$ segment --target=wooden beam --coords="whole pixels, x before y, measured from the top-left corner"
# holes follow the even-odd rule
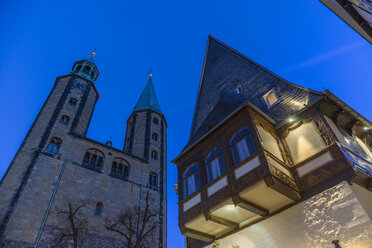
[[[182,232],[182,234],[188,237],[200,240],[207,242],[211,242],[215,240],[215,236],[204,233],[190,229],[186,228],[184,228],[184,232]]]
[[[269,187],[280,193],[293,200],[294,201],[301,199],[301,197],[299,193],[288,186],[282,182],[278,179],[274,177],[272,177],[273,183]]]
[[[238,206],[249,211],[261,216],[264,216],[268,214],[268,210],[246,200],[241,198],[239,195],[235,195],[233,196],[232,197],[233,203],[237,206]]]
[[[219,217],[211,215],[212,214],[208,212],[204,212],[204,215],[207,221],[211,221],[215,223],[223,225],[233,229],[235,229],[239,228],[239,224],[236,223]]]

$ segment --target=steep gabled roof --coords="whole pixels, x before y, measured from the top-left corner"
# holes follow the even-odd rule
[[[137,103],[134,109],[134,111],[138,111],[143,110],[150,109],[162,114],[162,110],[161,110],[157,96],[152,82],[152,78],[150,76],[149,79]]]
[[[281,122],[321,97],[322,93],[289,82],[282,78],[211,36],[209,36],[198,93],[190,135],[190,139],[189,144],[201,137],[208,129],[221,121],[235,109],[248,102],[252,104],[277,123]],[[262,97],[272,89],[274,89],[279,98],[279,102],[273,106],[269,108]],[[239,94],[236,93],[235,88],[241,84],[243,91]],[[226,108],[216,107],[224,103],[228,103]],[[213,114],[216,110],[219,114]]]

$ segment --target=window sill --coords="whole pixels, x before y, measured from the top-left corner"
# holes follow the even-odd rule
[[[110,176],[124,181],[129,181],[129,176],[125,176],[120,174],[114,173],[112,173],[111,171]]]
[[[94,172],[102,173],[102,168],[95,166],[85,164],[81,164],[81,167],[91,170],[96,171]]]

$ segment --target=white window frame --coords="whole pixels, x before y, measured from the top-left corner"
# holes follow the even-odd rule
[[[278,103],[280,100],[275,90],[276,89],[271,89],[270,91],[266,93],[263,97],[265,102],[267,105],[269,109]],[[271,103],[268,101],[268,96],[273,93],[274,94],[277,100],[277,102],[276,100],[273,104],[269,104]]]

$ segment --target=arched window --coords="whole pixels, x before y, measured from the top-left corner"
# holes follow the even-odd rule
[[[75,72],[77,72],[81,70],[82,66],[83,65],[79,65],[75,68]]]
[[[252,139],[250,134],[248,128],[243,128],[237,132],[233,135],[233,137],[230,142],[231,147],[235,163],[236,164],[237,164],[246,159],[255,152],[255,151]]]
[[[51,139],[46,149],[49,152],[56,154],[59,152],[59,149],[62,143],[61,139],[57,138],[55,138],[55,137]]]
[[[84,167],[95,170],[100,172],[103,166],[104,156],[100,151],[93,149],[89,149],[85,154],[83,162],[83,167]]]
[[[153,150],[151,153],[151,158],[157,160],[158,158],[158,153],[157,152]]]
[[[98,216],[101,215],[103,206],[103,203],[102,202],[98,202],[96,205],[95,212],[94,210],[94,215]]]
[[[157,119],[159,118],[153,117],[153,122],[154,124],[158,124],[159,120]]]
[[[73,98],[70,98],[68,104],[72,106],[76,106],[77,103],[77,99]]]
[[[92,69],[91,76],[94,80],[95,75],[95,71],[93,70]]]
[[[149,187],[152,189],[157,189],[157,173],[154,172],[150,172],[149,177]]]
[[[206,162],[207,172],[209,182],[212,181],[220,176],[225,170],[225,168],[223,160],[222,152],[221,148],[217,148],[219,147],[215,148],[208,154],[208,155],[205,161]]]
[[[83,68],[83,72],[87,74],[89,74],[91,69],[91,67],[90,66],[86,66]]]
[[[113,161],[111,171],[111,175],[115,177],[127,179],[129,177],[130,173],[130,167],[129,163],[126,160],[118,158]]]
[[[63,115],[60,120],[59,122],[64,125],[68,125],[70,118],[68,116],[64,115]]]
[[[155,141],[159,140],[158,139],[158,134],[156,133],[152,133],[152,139]]]
[[[196,191],[200,189],[199,174],[199,169],[197,164],[193,164],[186,169],[182,176],[183,184],[184,198],[186,198],[190,195]]]

